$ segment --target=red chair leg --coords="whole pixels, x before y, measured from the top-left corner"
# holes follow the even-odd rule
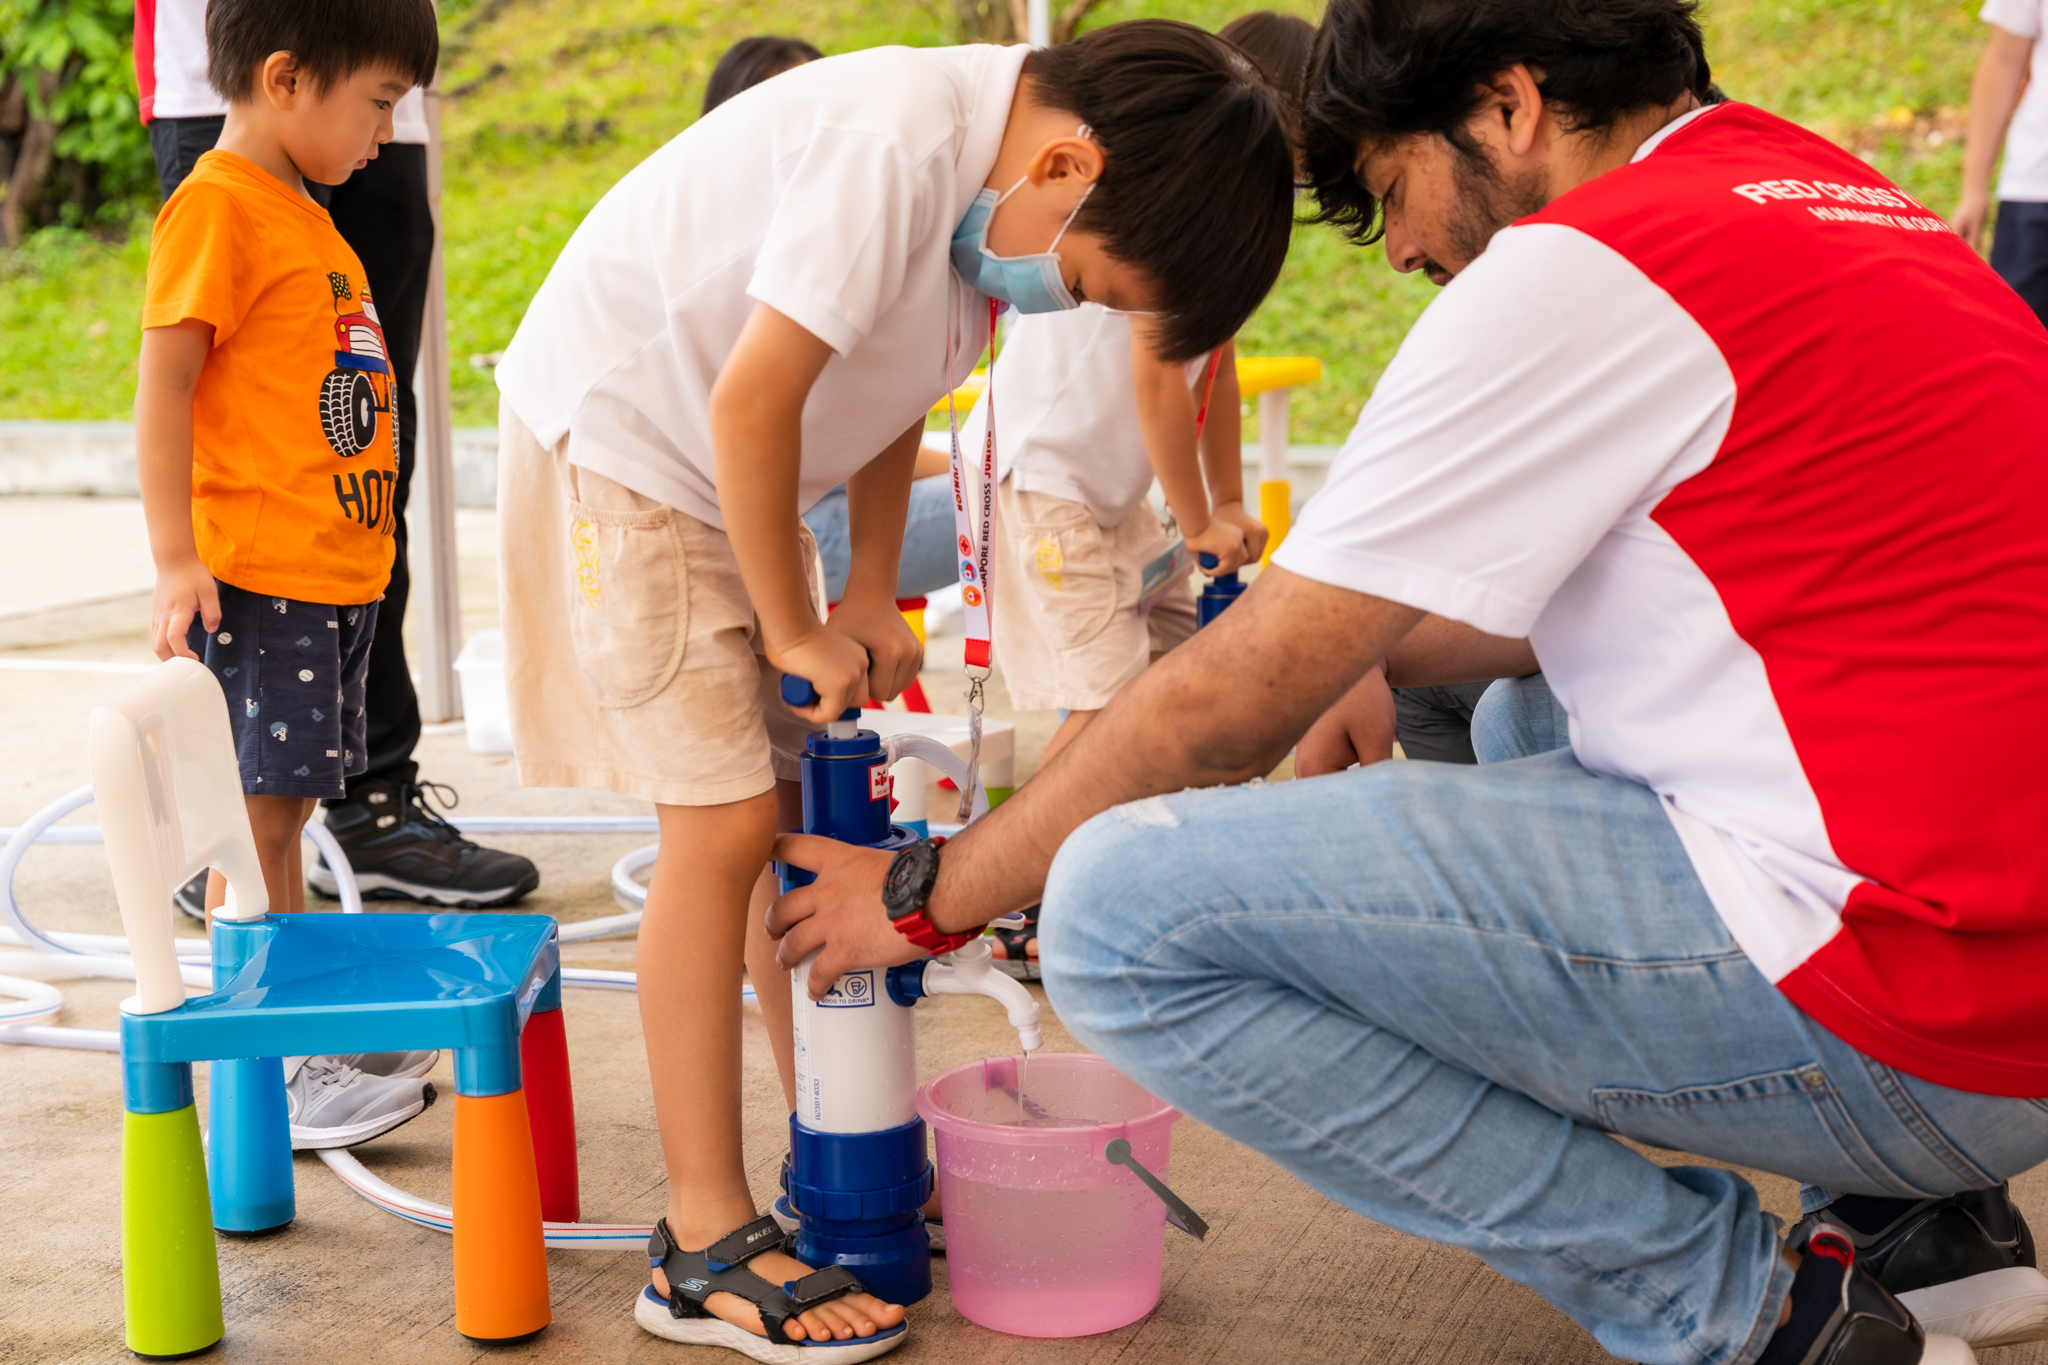
[[[527,1109],[537,1170],[542,1216],[546,1221],[569,1223],[580,1221],[580,1199],[573,1095],[562,1010],[558,1009],[531,1013],[521,1039],[521,1061]]]

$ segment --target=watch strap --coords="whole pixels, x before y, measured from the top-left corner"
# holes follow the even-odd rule
[[[933,924],[923,908],[891,921],[896,930],[912,943],[933,955],[954,951],[979,937],[982,932],[980,928],[961,933],[946,933]]]

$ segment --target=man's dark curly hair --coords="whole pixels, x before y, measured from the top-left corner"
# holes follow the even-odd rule
[[[1353,170],[1363,149],[1417,134],[1441,135],[1464,155],[1480,154],[1465,125],[1482,101],[1482,82],[1520,63],[1540,74],[1539,88],[1574,130],[1600,132],[1632,108],[1670,104],[1689,91],[1707,101],[1713,83],[1693,0],[1330,0],[1314,49],[1305,88],[1303,118],[1304,168],[1318,200],[1317,220],[1336,225],[1356,244],[1376,242],[1382,230],[1380,207]]]

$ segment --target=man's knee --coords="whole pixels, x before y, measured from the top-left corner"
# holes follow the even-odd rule
[[[1522,758],[1563,748],[1569,745],[1568,716],[1550,690],[1541,672],[1524,677],[1497,680],[1475,706],[1472,724],[1472,742],[1477,761],[1482,764]]]
[[[1138,951],[1150,917],[1143,912],[1150,882],[1143,868],[1157,863],[1161,838],[1180,823],[1164,798],[1154,797],[1103,812],[1077,828],[1062,845],[1048,873],[1039,925],[1041,964],[1047,987],[1059,1009],[1109,978]]]

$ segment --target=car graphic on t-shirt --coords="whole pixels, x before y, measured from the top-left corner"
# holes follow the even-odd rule
[[[352,298],[352,285],[346,273],[332,272],[328,278],[338,312],[334,324],[336,343],[335,366],[321,382],[320,414],[323,431],[332,448],[343,457],[353,457],[369,447],[377,437],[379,413],[393,414],[392,393],[393,377],[381,326],[367,286],[362,293],[360,312],[340,312],[344,302]],[[397,444],[394,413],[393,447]]]

